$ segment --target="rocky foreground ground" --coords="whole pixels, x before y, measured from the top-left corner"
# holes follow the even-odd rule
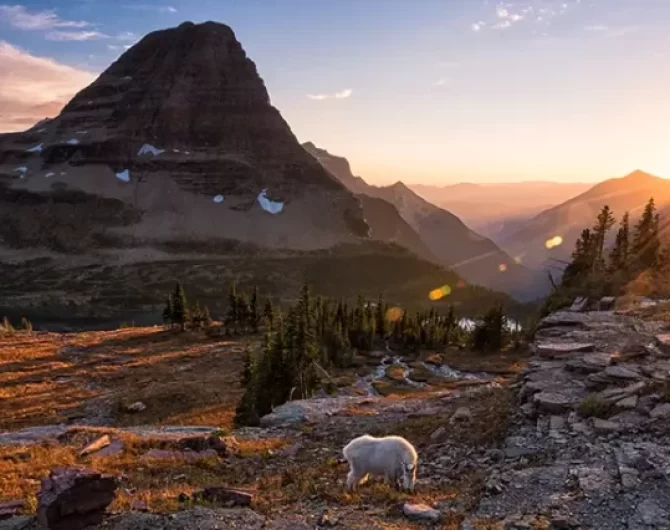
[[[339,528],[366,529],[444,528],[464,530],[481,529],[575,528],[645,530],[670,528],[670,342],[665,323],[610,311],[561,311],[541,322],[533,346],[534,356],[516,381],[501,381],[455,389],[430,391],[404,397],[346,396],[289,403],[264,419],[262,427],[243,429],[230,433],[242,450],[196,447],[184,453],[183,439],[211,438],[208,430],[143,427],[109,430],[110,441],[126,440],[126,452],[141,450],[140,465],[151,469],[150,459],[164,459],[175,480],[169,491],[176,496],[183,487],[179,511],[170,514],[143,513],[147,506],[139,499],[130,503],[130,511],[114,509],[99,528],[116,530],[145,529]],[[365,433],[406,435],[420,450],[419,481],[415,495],[401,494],[374,480],[353,495],[343,491],[347,467],[341,456],[341,447],[354,436]],[[249,507],[222,507],[215,502],[197,502],[188,486],[193,467],[200,467],[214,485],[241,489],[250,496]],[[0,443],[25,448],[51,439],[53,444],[77,438],[79,445],[97,439],[106,429],[76,433],[71,426],[48,426],[0,437]],[[1,529],[38,528],[30,515],[0,522]],[[127,468],[118,489],[127,498],[129,485],[143,472]],[[105,468],[105,457],[94,454],[76,462],[95,468]],[[181,473],[190,478],[180,486]],[[266,448],[260,452],[249,449],[258,446]],[[230,435],[218,438],[231,442]]]

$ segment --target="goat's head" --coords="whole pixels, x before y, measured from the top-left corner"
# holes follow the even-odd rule
[[[402,488],[413,493],[416,479],[416,464],[410,463],[403,463],[402,472],[402,479],[401,477]]]

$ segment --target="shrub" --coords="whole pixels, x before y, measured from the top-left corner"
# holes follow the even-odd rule
[[[584,399],[577,407],[577,412],[584,417],[588,417],[607,418],[611,411],[611,405],[605,402],[602,398],[595,394],[591,394]]]

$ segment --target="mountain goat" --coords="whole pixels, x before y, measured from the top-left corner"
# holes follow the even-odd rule
[[[365,482],[370,474],[383,476],[387,482],[396,487],[400,481],[402,489],[413,492],[416,478],[417,454],[412,444],[402,437],[396,436],[390,436],[378,438],[368,435],[363,435],[353,440],[344,447],[343,454],[351,467],[347,477],[347,489],[351,491],[355,489],[358,484]]]

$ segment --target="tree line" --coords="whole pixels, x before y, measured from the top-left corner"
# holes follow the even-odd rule
[[[577,292],[596,295],[619,295],[626,284],[643,273],[653,273],[667,270],[670,265],[670,248],[662,247],[659,232],[661,220],[652,197],[645,206],[641,217],[633,227],[630,226],[630,213],[625,211],[620,221],[611,248],[607,249],[606,244],[611,238],[611,231],[618,224],[614,214],[608,205],[602,208],[592,228],[584,229],[576,243],[570,262],[565,269],[560,286],[562,292]]]
[[[289,307],[285,317],[280,310],[265,311],[264,339],[261,351],[256,354],[246,353],[242,378],[244,393],[236,410],[236,425],[257,425],[260,417],[291,399],[306,399],[314,394],[331,368],[346,368],[352,365],[355,350],[389,349],[397,348],[418,353],[421,349],[438,350],[451,345],[462,345],[468,341],[472,347],[481,351],[496,351],[504,347],[511,337],[506,316],[502,305],[496,305],[468,332],[462,328],[452,306],[444,316],[434,309],[412,313],[388,305],[381,295],[376,301],[369,301],[358,295],[355,305],[349,306],[347,302],[313,296],[308,285],[303,285],[297,302]]]

